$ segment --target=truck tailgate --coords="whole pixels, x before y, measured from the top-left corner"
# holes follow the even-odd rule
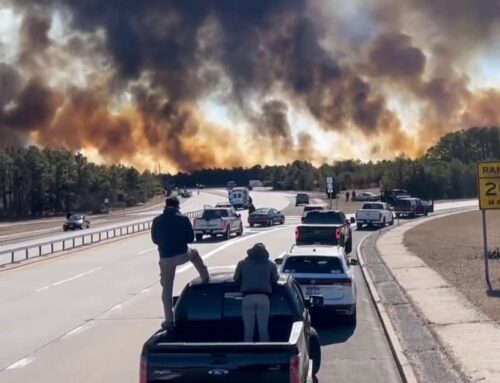
[[[358,220],[378,221],[380,218],[380,212],[376,210],[365,210],[361,209],[359,210],[358,210],[356,215]]]
[[[159,382],[208,383],[216,382],[223,383],[257,383],[282,383],[289,383],[289,366],[291,355],[291,345],[284,345],[278,348],[271,345],[260,344],[256,347],[240,344],[240,347],[232,347],[228,349],[221,347],[220,353],[211,346],[212,351],[204,351],[203,347],[191,346],[184,351],[177,344],[171,351],[158,349],[157,351],[150,350],[148,357],[148,382]]]
[[[337,244],[338,242],[336,231],[341,228],[340,226],[326,225],[301,225],[297,227],[298,232],[297,237],[297,244],[315,244],[313,243],[329,244],[327,243]]]
[[[199,218],[194,221],[194,229],[196,230],[217,229],[221,228],[221,219],[212,219],[208,220],[200,218]]]

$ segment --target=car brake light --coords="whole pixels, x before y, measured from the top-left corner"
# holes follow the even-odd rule
[[[341,237],[341,229],[338,229],[338,227],[335,231],[335,237],[337,241],[340,241]]]
[[[350,278],[342,278],[344,279],[339,279],[335,280],[335,284],[346,285],[352,285],[352,279]]]
[[[147,383],[147,359],[143,356],[141,356],[140,365],[140,376],[139,383]]]
[[[295,234],[295,239],[297,243],[300,239],[300,230],[297,228],[296,227]]]
[[[290,383],[300,383],[300,355],[296,355],[298,356],[293,356],[290,360]]]

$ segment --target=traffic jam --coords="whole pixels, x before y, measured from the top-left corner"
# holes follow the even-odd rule
[[[295,238],[290,238],[292,245],[288,251],[273,260],[263,243],[258,243],[248,250],[248,257],[239,262],[235,272],[219,272],[210,274],[210,279],[197,278],[187,284],[178,296],[174,297],[173,320],[146,341],[142,350],[140,365],[140,383],[155,382],[239,382],[306,383],[319,372],[321,364],[321,344],[319,335],[314,326],[318,323],[329,325],[356,326],[357,311],[356,306],[357,289],[353,266],[359,264],[350,255],[353,249],[352,227],[356,226],[355,217],[348,218],[342,211],[329,209],[323,204],[311,205],[301,192],[296,197],[296,206],[303,208],[301,222],[295,229]],[[269,226],[285,224],[285,216],[275,208],[255,208],[248,189],[231,184],[228,188],[228,202],[205,208],[201,217],[193,221],[194,238],[199,242],[220,236],[225,240],[244,234],[240,209],[249,209],[248,226]]]

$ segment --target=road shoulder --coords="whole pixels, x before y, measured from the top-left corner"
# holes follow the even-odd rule
[[[379,252],[378,247],[380,241],[386,237],[387,245],[395,247],[398,242],[397,237],[404,226],[389,230],[377,231],[366,239],[360,247],[361,261],[361,266],[366,277],[374,301],[383,324],[404,381],[409,382],[433,382],[448,383],[469,382],[470,380],[462,373],[459,365],[455,364],[445,345],[441,342],[432,325],[417,305],[415,305],[411,297],[400,284],[391,267],[384,262],[386,253]],[[416,256],[399,262],[398,266],[405,268],[422,268],[423,264]],[[397,259],[399,249],[393,249],[393,256]]]

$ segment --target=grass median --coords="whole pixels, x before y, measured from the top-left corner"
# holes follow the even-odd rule
[[[405,245],[461,292],[470,301],[492,319],[500,323],[500,275],[500,259],[490,259],[490,277],[493,289],[498,293],[494,295],[487,295],[484,273],[483,239],[481,213],[477,211],[454,215],[433,220],[417,226],[406,233],[404,239]],[[488,211],[487,215],[488,233],[488,246],[490,250],[500,247],[500,211]]]

